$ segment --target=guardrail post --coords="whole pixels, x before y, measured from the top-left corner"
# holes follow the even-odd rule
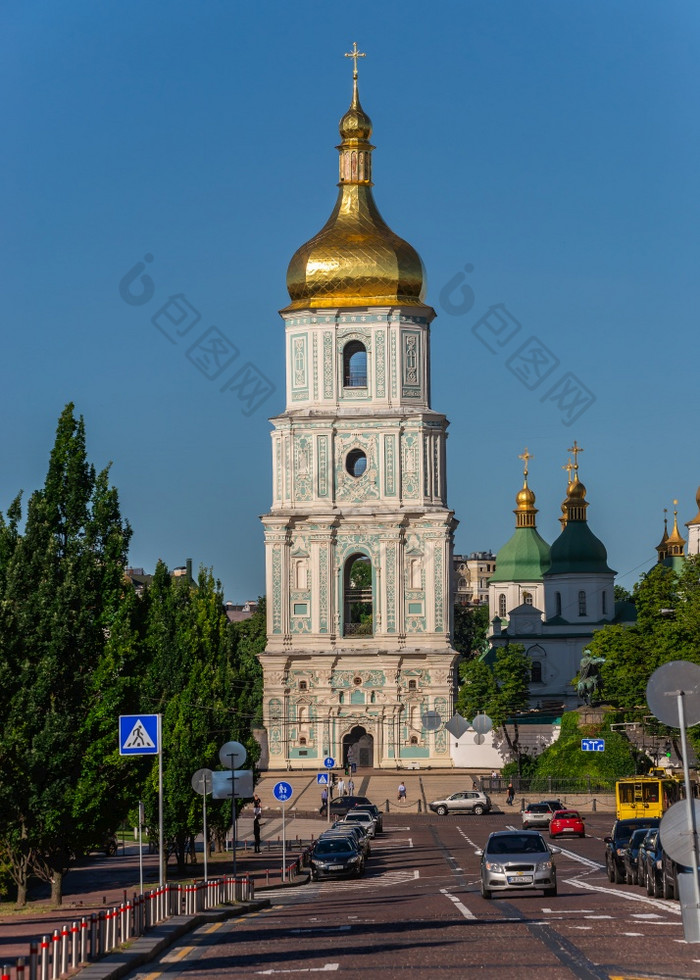
[[[70,933],[67,924],[62,926],[61,933],[60,956],[60,975],[67,973],[68,963],[68,944]]]
[[[2,980],[11,980],[11,967],[8,963],[2,966]]]
[[[52,980],[58,980],[59,973],[60,955],[59,945],[61,940],[59,929],[54,929],[52,937],[51,956],[52,976]]]
[[[16,961],[16,980],[24,980],[25,972],[25,957],[18,957]]]
[[[596,812],[597,810],[597,802],[595,798],[592,801],[592,812]]]
[[[41,980],[47,980],[48,976],[50,939],[48,935],[43,935],[41,942],[41,948],[40,971]]]
[[[90,919],[90,940],[89,959],[93,960],[97,958],[97,917],[96,913],[92,913]]]
[[[38,980],[37,976],[38,966],[38,942],[30,942],[29,951],[29,980]]]

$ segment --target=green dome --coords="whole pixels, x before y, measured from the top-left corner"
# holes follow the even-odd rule
[[[605,546],[592,532],[585,521],[569,521],[551,547],[551,563],[546,573],[548,575],[585,573],[602,574],[616,574],[607,564],[607,552]]]
[[[496,558],[496,570],[489,580],[491,583],[506,582],[524,582],[541,581],[544,573],[550,565],[550,547],[534,527],[521,527],[516,529],[512,537],[498,552]]]

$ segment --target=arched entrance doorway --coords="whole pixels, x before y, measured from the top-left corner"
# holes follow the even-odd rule
[[[374,761],[374,740],[372,735],[368,734],[365,728],[361,726],[355,726],[343,739],[343,765],[355,763],[358,768],[372,768]]]

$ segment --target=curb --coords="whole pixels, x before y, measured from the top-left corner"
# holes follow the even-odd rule
[[[85,980],[116,980],[154,959],[183,936],[206,923],[217,922],[259,911],[270,906],[270,900],[263,900],[244,903],[238,906],[224,907],[192,916],[177,916],[153,928],[147,935],[137,938],[122,951],[110,954],[97,962],[88,965],[79,970],[79,976]]]

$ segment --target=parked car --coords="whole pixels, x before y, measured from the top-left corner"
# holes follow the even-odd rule
[[[549,835],[552,839],[566,835],[577,836],[581,838],[585,837],[585,828],[584,819],[578,811],[561,809],[554,812],[549,825]]]
[[[691,867],[679,864],[664,851],[662,851],[662,862],[661,875],[662,897],[665,899],[679,899],[678,878],[678,873],[687,873],[692,871]]]
[[[342,819],[341,823],[352,825],[358,825],[363,828],[369,837],[374,837],[376,832],[376,825],[373,816],[368,812],[356,808],[347,812]]]
[[[558,848],[549,846],[540,833],[535,831],[502,831],[490,834],[483,850],[475,852],[481,856],[480,874],[481,878],[481,894],[486,899],[491,899],[493,891],[543,889],[545,897],[554,897],[557,893],[556,869],[553,855],[560,852]]]
[[[641,843],[638,856],[640,870],[638,881],[646,887],[647,895],[657,897],[662,897],[662,850],[659,829],[655,828],[648,831]]]
[[[635,885],[639,883],[639,877],[638,856],[640,844],[648,832],[648,829],[643,827],[634,831],[624,849],[623,858],[625,880],[627,884]]]
[[[362,805],[371,804],[371,801],[366,796],[355,796],[345,795],[331,800],[330,805],[330,813],[331,817],[341,817],[349,810],[358,805]]]
[[[531,827],[548,827],[554,813],[546,803],[529,803],[521,813],[522,825],[524,829]]]
[[[310,869],[312,879],[317,880],[324,877],[360,876],[364,873],[365,861],[364,857],[357,845],[353,845],[349,837],[345,836],[329,837],[324,836],[317,840],[310,854]]]
[[[621,884],[625,879],[624,855],[626,847],[633,832],[643,827],[650,829],[658,826],[661,819],[652,817],[630,818],[615,821],[610,835],[604,838],[605,846],[605,859],[606,869],[609,881]]]
[[[449,813],[463,813],[470,812],[478,815],[490,812],[492,806],[490,798],[485,793],[478,791],[460,791],[446,798],[434,801],[428,804],[430,809],[439,815],[443,816]]]
[[[371,841],[369,837],[360,826],[351,826],[339,821],[320,835],[319,839],[328,837],[341,838],[347,838],[360,849],[366,859],[371,853]]]
[[[383,830],[383,816],[379,807],[374,804],[357,804],[356,808],[370,812],[374,816],[377,832],[381,833]]]

